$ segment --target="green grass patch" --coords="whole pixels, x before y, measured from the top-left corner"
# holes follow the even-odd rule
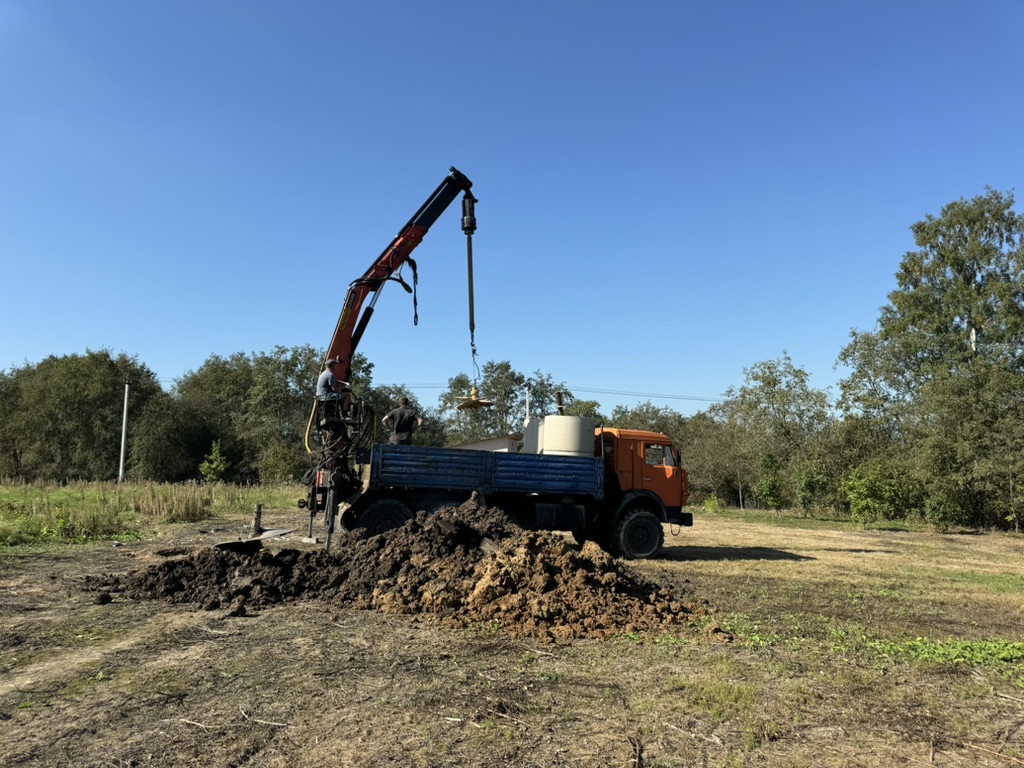
[[[927,638],[916,638],[912,640],[899,641],[876,639],[867,641],[868,648],[890,657],[917,662],[945,665],[955,665],[988,666],[1006,664],[1024,664],[1024,642],[1012,642],[999,639],[985,640],[966,640],[962,639],[934,640]]]
[[[917,582],[925,581],[934,587],[940,584],[943,590],[953,593],[962,591],[964,587],[974,588],[978,591],[993,594],[1007,594],[1014,595],[1024,593],[1024,575],[1016,573],[991,573],[972,570],[954,570],[943,568],[907,568],[906,573]]]
[[[737,727],[742,748],[747,751],[756,749],[759,744],[772,739],[778,728],[764,713],[763,688],[759,683],[717,678],[691,678],[675,679],[670,682],[671,690],[683,700],[688,714],[719,723],[732,723]]]
[[[732,635],[735,642],[745,647],[755,649],[770,647],[776,645],[780,640],[778,633],[765,629],[757,619],[745,614],[730,614],[714,619],[725,631]]]
[[[806,515],[799,509],[767,510],[728,508],[714,506],[695,509],[698,521],[700,515],[714,515],[726,519],[742,522],[771,525],[775,527],[809,530],[832,530],[923,531],[932,530],[931,526],[925,522],[916,520],[881,520],[873,522],[854,521],[849,516],[838,513]]]
[[[957,638],[937,640],[926,637],[899,640],[879,637],[856,625],[849,625],[833,630],[831,637],[831,652],[840,656],[852,656],[864,653],[874,654],[894,661],[950,668],[957,667],[972,667],[992,669],[1014,681],[1020,687],[1024,687],[1024,642],[1010,641],[999,639],[972,640]]]
[[[196,521],[250,512],[258,502],[268,509],[292,507],[305,490],[296,484],[265,486],[238,486],[215,483],[205,484],[153,484],[82,482],[63,485],[51,484],[0,484],[0,546],[41,545],[51,543],[78,543],[96,540],[129,540],[138,538],[142,528],[159,524]]]
[[[955,571],[947,574],[948,580],[957,584],[983,587],[991,593],[1018,594],[1024,592],[1024,575],[1004,573],[993,574],[989,573],[981,573],[974,571]]]

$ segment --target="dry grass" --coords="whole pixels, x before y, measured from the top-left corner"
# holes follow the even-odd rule
[[[1024,602],[1024,538],[1012,536],[863,531],[839,526],[784,527],[722,515],[700,516],[694,528],[668,540],[666,557],[637,564],[643,573],[715,608],[712,619],[674,635],[634,636],[556,646],[513,641],[498,627],[445,630],[417,619],[326,608],[313,602],[283,605],[246,618],[155,602],[95,604],[78,587],[81,575],[132,568],[159,561],[168,549],[212,543],[219,536],[178,525],[160,539],[5,558],[0,578],[0,728],[7,764],[86,766],[623,766],[628,768],[750,766],[1012,766],[1024,764],[1024,674],[1020,659],[996,659],[991,642],[1020,642]],[[928,650],[956,641],[978,652],[967,659],[931,657]],[[266,525],[304,529],[301,514],[268,510]],[[732,631],[733,643],[717,643],[710,622]],[[914,651],[917,637],[932,641]]]

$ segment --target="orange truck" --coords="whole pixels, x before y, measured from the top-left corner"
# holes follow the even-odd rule
[[[685,509],[688,496],[687,474],[681,467],[679,451],[667,436],[652,432],[589,427],[593,448],[568,450],[542,448],[550,452],[502,452],[466,449],[376,444],[360,454],[355,473],[336,471],[320,494],[299,504],[309,508],[311,536],[314,517],[322,511],[329,546],[337,524],[346,529],[365,528],[374,534],[401,525],[419,511],[460,504],[476,493],[480,503],[500,508],[527,529],[570,531],[579,543],[591,539],[616,556],[632,559],[651,557],[664,545],[664,524],[693,526],[693,514]],[[567,417],[547,417],[544,422]]]

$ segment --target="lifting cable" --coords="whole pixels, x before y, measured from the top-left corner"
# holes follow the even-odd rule
[[[475,321],[472,236],[476,229],[475,204],[477,200],[466,189],[462,203],[463,210],[462,223],[462,228],[467,238],[467,262],[468,292],[469,321],[471,356],[474,372],[474,384],[478,381],[480,373],[477,361],[477,351],[475,341]]]

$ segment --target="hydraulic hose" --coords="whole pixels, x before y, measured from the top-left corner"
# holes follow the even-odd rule
[[[317,402],[314,398],[314,403],[308,421],[304,439],[304,444],[308,454],[312,455],[313,451],[310,445],[310,436],[314,420],[317,407]]]

